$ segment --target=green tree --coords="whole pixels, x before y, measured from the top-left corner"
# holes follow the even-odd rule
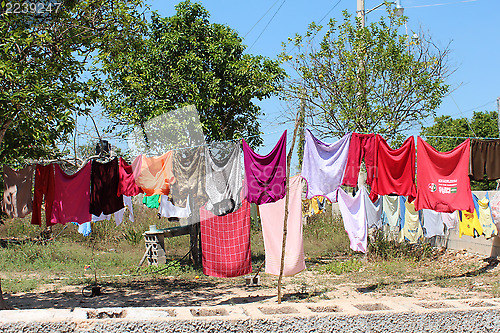
[[[142,1],[80,0],[82,1],[63,1],[60,7],[54,6],[47,12],[35,15],[7,13],[7,3],[22,2],[17,1],[2,2],[2,16],[0,20],[0,163],[23,163],[26,159],[53,158],[60,154],[57,149],[57,142],[65,141],[74,128],[76,115],[88,113],[97,98],[97,93],[91,89],[84,75],[88,61],[94,52],[100,52],[103,45],[118,44],[131,39],[141,27],[141,16],[136,10]],[[44,1],[46,5],[51,1]]]
[[[435,109],[440,105],[442,97],[448,92],[448,86],[444,82],[448,74],[446,63],[448,48],[440,49],[422,33],[417,39],[400,33],[406,21],[405,17],[397,17],[391,14],[364,28],[359,27],[349,14],[344,11],[344,21],[339,23],[332,18],[326,28],[312,22],[304,36],[298,34],[283,44],[283,51],[280,56],[282,62],[289,65],[295,73],[286,80],[282,90],[282,96],[292,104],[304,97],[308,110],[306,116],[308,125],[312,126],[319,132],[326,135],[340,136],[349,131],[365,133],[380,133],[391,139],[400,138],[406,130],[411,128],[427,117],[434,115]]]
[[[151,118],[190,104],[196,105],[207,141],[216,141],[244,137],[248,137],[250,144],[257,145],[261,143],[258,119],[260,108],[252,102],[254,98],[261,100],[275,94],[277,86],[284,76],[284,71],[279,67],[278,63],[262,56],[256,56],[244,53],[246,47],[237,33],[228,26],[209,22],[209,14],[201,4],[185,1],[177,4],[175,16],[163,18],[153,13],[146,35],[136,43],[125,46],[125,50],[116,50],[101,59],[106,77],[99,85],[103,88],[102,103],[106,111],[117,126],[142,125]]]
[[[43,13],[27,13],[23,14],[8,12],[13,3],[29,4],[29,2],[16,0],[0,2],[0,163],[23,164],[26,160],[58,157],[57,142],[66,141],[74,128],[76,115],[87,113],[96,100],[98,94],[91,89],[83,75],[89,57],[96,52],[101,52],[104,45],[125,43],[136,35],[140,31],[142,24],[141,14],[136,10],[141,4],[141,0],[127,1],[97,0],[61,1],[62,5],[48,7],[49,1],[38,1],[36,7],[40,10],[42,3],[51,10]],[[3,299],[0,286],[0,309],[7,307]]]
[[[491,138],[499,138],[498,122],[498,114],[494,111],[485,111],[483,112],[474,112],[472,119],[463,118],[454,119],[449,116],[442,116],[434,118],[434,124],[430,126],[421,128],[421,135],[425,138],[427,142],[439,151],[443,152],[452,150],[457,146],[464,141],[466,137]],[[478,181],[471,180],[471,186],[473,190],[491,190],[496,188],[496,181],[490,181],[486,180]]]

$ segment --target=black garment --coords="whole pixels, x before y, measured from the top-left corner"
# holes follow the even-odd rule
[[[91,186],[90,205],[89,212],[94,215],[98,216],[102,213],[106,215],[113,213],[123,208],[124,208],[123,197],[122,195],[118,196],[117,194],[119,182],[119,176],[118,159],[114,158],[113,160],[104,164],[96,161],[92,161],[91,176]]]

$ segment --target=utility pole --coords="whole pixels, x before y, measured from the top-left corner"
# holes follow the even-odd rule
[[[498,118],[497,123],[499,131],[499,138],[500,136],[500,97],[498,97],[497,100],[497,116]],[[497,191],[500,190],[500,180],[497,180],[497,185],[496,189]]]
[[[357,17],[359,17],[361,23],[360,24],[361,28],[365,27],[365,0],[357,0]]]
[[[359,57],[358,62],[359,65],[356,71],[357,91],[357,107],[360,118],[365,111],[365,107],[364,84],[363,75],[364,77],[364,64],[362,56],[362,49],[357,52]],[[361,20],[358,20],[358,29],[362,30],[365,26],[365,0],[357,0],[357,17]]]
[[[500,97],[498,97],[497,100],[497,112],[498,120],[497,122],[499,130],[499,136],[500,134]]]

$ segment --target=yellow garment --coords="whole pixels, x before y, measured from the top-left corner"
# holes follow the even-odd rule
[[[148,196],[159,194],[168,195],[170,191],[170,184],[175,183],[175,178],[173,174],[172,167],[173,152],[171,151],[157,157],[147,157],[143,155],[139,155],[132,164],[132,166],[136,183],[144,192]]]
[[[310,216],[321,213],[324,211],[325,205],[325,197],[319,196],[315,196],[314,198],[302,200],[302,209],[303,215],[308,216]]]
[[[484,199],[478,200],[479,210],[479,220],[481,225],[483,229],[483,235],[488,239],[498,234],[498,231],[493,221],[489,205],[489,200],[486,198],[482,198]]]
[[[466,211],[461,211],[461,215],[459,223],[459,236],[466,235],[473,237],[479,237],[483,232],[483,230],[476,211],[475,208],[473,214]]]
[[[405,240],[412,244],[417,243],[420,238],[423,237],[423,230],[419,218],[419,212],[415,210],[414,202],[410,203],[406,199],[405,204],[405,219],[404,224],[400,232],[399,242],[403,242]]]

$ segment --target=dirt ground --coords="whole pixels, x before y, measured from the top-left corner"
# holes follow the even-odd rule
[[[361,268],[357,271],[340,274],[327,273],[320,268],[329,260],[308,260],[306,270],[292,277],[283,277],[284,302],[315,302],[332,299],[367,300],[378,300],[388,298],[394,301],[403,302],[409,298],[421,300],[490,298],[500,296],[500,269],[498,260],[475,255],[464,250],[460,251],[442,250],[436,258],[413,262],[407,260],[379,261],[363,261]],[[4,295],[9,305],[19,309],[61,308],[135,307],[210,306],[226,304],[259,303],[277,303],[277,277],[261,273],[261,285],[254,287],[246,286],[244,277],[225,279],[202,276],[187,279],[169,276],[119,276],[99,278],[102,295],[93,297],[84,297],[82,291],[83,285],[71,285],[61,284],[61,278],[54,278],[53,283],[44,284],[32,292],[11,294]]]

